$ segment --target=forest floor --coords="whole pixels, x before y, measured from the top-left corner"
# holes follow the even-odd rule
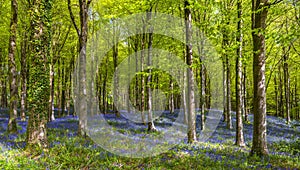
[[[0,113],[0,169],[205,169],[281,169],[285,168],[296,169],[300,169],[300,121],[293,121],[287,126],[285,119],[272,116],[267,116],[267,134],[269,153],[269,157],[260,158],[256,156],[248,156],[251,149],[253,116],[249,114],[249,122],[244,123],[244,134],[246,147],[241,148],[234,146],[235,138],[235,129],[227,130],[225,122],[220,121],[217,128],[210,138],[205,142],[200,142],[193,144],[188,144],[184,141],[164,153],[151,157],[139,159],[122,157],[106,151],[97,145],[89,138],[82,138],[77,135],[78,121],[78,117],[69,116],[58,118],[55,121],[48,123],[48,138],[50,146],[47,152],[41,151],[34,153],[28,153],[24,151],[25,143],[27,122],[21,122],[18,118],[18,135],[10,135],[6,133],[8,118],[7,111],[3,110]],[[144,125],[133,123],[123,123],[127,121],[124,117],[116,118],[114,114],[105,114],[105,119],[116,128],[130,132],[148,128]],[[162,129],[165,124],[171,123],[172,119],[176,118],[176,114],[166,114],[171,116],[164,116],[161,125],[157,125],[157,129]],[[199,122],[201,119],[197,116],[197,133],[200,133]],[[232,122],[235,127],[235,115],[233,114]],[[146,131],[140,130],[139,133],[146,133]]]

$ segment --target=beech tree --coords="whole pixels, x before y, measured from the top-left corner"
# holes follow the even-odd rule
[[[148,73],[149,74],[147,78],[147,83],[148,105],[148,131],[156,131],[156,129],[154,125],[153,118],[153,111],[152,94],[151,84],[152,82],[152,70],[153,69],[149,68]],[[151,26],[150,24],[149,29],[150,34],[149,32],[148,49],[148,67],[151,67],[152,63],[152,59],[153,39],[153,26]],[[152,7],[151,5],[149,12],[148,14],[147,12],[147,21],[151,20],[152,18]]]
[[[192,69],[193,60],[192,41],[192,15],[189,1],[185,0],[184,3],[185,24],[186,40],[186,61],[189,68],[187,71],[187,89],[188,87],[187,94],[187,100],[188,130],[188,143],[192,143],[197,141],[196,136],[196,128],[195,113],[195,109],[194,82],[194,77]]]
[[[265,69],[266,51],[265,40],[265,36],[263,31],[266,27],[266,21],[268,13],[268,0],[252,0],[252,26],[253,48],[253,76],[254,80],[253,89],[254,87],[253,108],[254,119],[253,130],[253,141],[252,145],[251,154],[256,154],[260,156],[267,155],[268,153],[267,142],[266,109],[266,104]]]
[[[78,131],[82,136],[86,136],[86,132],[85,131],[87,124],[87,104],[86,83],[86,50],[87,46],[88,30],[88,13],[90,5],[92,1],[93,0],[79,0],[80,16],[80,27],[77,26],[72,10],[71,0],[68,0],[68,7],[71,19],[74,26],[76,30],[78,37],[79,46],[78,50],[79,56],[79,78],[80,76],[79,84],[78,88],[79,92],[77,99],[78,99],[78,104],[77,102],[79,117],[79,127]]]
[[[285,103],[286,107],[285,108],[286,116],[286,120],[287,124],[289,124],[291,120],[290,115],[291,117],[290,112],[290,79],[288,65],[289,54],[285,51],[288,50],[289,52],[290,48],[289,46],[289,49],[287,49],[284,47],[283,46],[283,50],[284,56],[283,54],[284,70],[284,83],[285,99]]]
[[[236,142],[235,144],[239,146],[245,146],[244,140],[243,129],[242,109],[243,105],[242,94],[242,60],[241,62],[242,56],[242,45],[243,41],[242,28],[242,0],[238,0],[237,5],[238,22],[237,27],[237,33],[238,31],[237,40],[238,46],[237,50],[236,65]]]
[[[16,43],[17,33],[18,13],[18,4],[17,0],[12,0],[11,3],[11,19],[10,30],[9,51],[9,68],[10,72],[9,76],[10,84],[10,100],[9,102],[10,108],[9,110],[10,116],[8,124],[8,132],[11,133],[17,133],[17,126],[16,122],[17,114],[18,94],[18,87],[16,59]]]

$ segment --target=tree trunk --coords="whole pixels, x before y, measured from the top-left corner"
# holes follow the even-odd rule
[[[288,125],[290,122],[290,81],[288,67],[288,55],[285,50],[285,48],[283,48],[283,52],[284,54],[283,58],[284,66],[284,83],[285,99],[285,104],[286,108],[285,106],[286,112],[286,121]]]
[[[282,82],[283,84],[281,69],[282,65],[281,60],[278,65],[278,69],[279,85],[278,84],[279,92],[279,101],[278,105],[279,109],[279,112],[278,116],[284,117],[284,115],[282,114],[284,114],[283,99],[283,86]]]
[[[113,50],[113,59],[114,69],[115,73],[118,65],[118,51],[119,53],[118,44],[118,37],[116,29],[116,27],[114,24],[113,29],[113,45],[114,43]],[[115,75],[114,80],[114,90],[113,88],[114,96],[113,95],[114,99],[116,97],[117,99],[118,95],[119,92],[118,91],[119,86],[118,88],[118,76],[120,75]],[[115,105],[114,103],[113,108],[113,109],[115,113],[116,117],[120,117],[120,114]]]
[[[57,61],[57,81],[56,85],[57,83],[56,89],[57,87],[56,94],[56,104],[55,104],[58,109],[57,111],[58,113],[57,112],[58,117],[61,117],[61,109],[60,111],[61,102],[60,98],[61,94],[61,61],[59,58]],[[53,108],[54,110],[54,107]]]
[[[243,128],[242,109],[243,102],[242,101],[242,54],[243,37],[242,32],[242,0],[238,0],[237,4],[238,18],[237,30],[238,32],[237,41],[238,45],[236,63],[236,141],[235,143],[236,145],[244,147],[245,146],[244,139]]]
[[[28,79],[27,70],[27,59],[28,41],[28,36],[26,31],[24,34],[24,38],[21,45],[21,121],[26,121],[27,96],[27,77]]]
[[[175,106],[174,101],[174,84],[172,79],[170,76],[170,91],[171,89],[170,98],[169,107],[170,113],[174,113],[174,108],[175,110],[174,106],[175,108],[174,104]]]
[[[200,84],[201,90],[200,100],[201,114],[201,130],[204,130],[205,128],[205,67],[203,63],[203,56],[202,49],[200,54],[201,56],[200,63],[201,61],[200,70],[200,78],[201,86]],[[201,41],[201,49],[204,46],[203,41]]]
[[[188,84],[187,89],[188,87],[187,94],[187,100],[188,120],[188,141],[189,143],[193,143],[197,141],[196,137],[196,133],[195,108],[194,83],[194,79],[192,67],[193,60],[192,41],[192,16],[189,1],[185,0],[184,2],[185,12],[185,24],[186,30],[185,28],[186,36],[186,60],[187,64],[189,67],[187,70],[187,80]]]
[[[230,66],[229,57],[226,53],[226,80],[227,84],[226,82],[227,89],[226,87],[227,94],[226,96],[227,96],[226,106],[227,114],[227,127],[228,129],[232,129],[234,127],[232,127],[231,110],[231,79]]]
[[[276,110],[275,114],[278,118],[279,116],[279,106],[278,91],[277,78],[276,73],[274,77],[274,81],[275,95],[275,100]]]
[[[267,141],[266,137],[267,137],[266,104],[266,100],[265,77],[265,64],[266,56],[265,37],[262,32],[266,27],[266,22],[268,10],[267,7],[268,0],[252,0],[252,26],[253,48],[253,74],[254,82],[253,87],[254,85],[253,110],[254,117],[253,132],[253,142],[251,151],[251,155],[255,154],[261,156],[268,154]]]
[[[182,72],[184,73],[179,72],[179,74],[183,74],[183,80],[179,83],[183,83],[183,91],[181,92],[183,97],[180,98],[184,101],[180,101],[183,103],[183,117],[184,115],[183,119],[185,120],[183,120],[185,125],[188,125],[188,117],[187,113],[188,115],[187,99],[188,95],[187,97],[187,71]],[[185,44],[182,44],[182,53],[184,57],[183,56],[184,61],[186,61],[187,53]],[[185,23],[181,22],[180,24],[182,25],[179,25],[183,27]],[[180,10],[180,16],[182,19],[182,13]],[[183,35],[182,38],[183,40],[185,37],[185,35]]]
[[[197,44],[197,46],[198,52],[200,56],[199,60],[200,60],[200,80],[200,103],[201,121],[201,130],[204,130],[205,128],[205,114],[206,110],[205,105],[207,106],[206,97],[206,78],[207,78],[205,74],[206,74],[205,69],[204,62],[203,64],[205,54],[203,54],[204,50],[204,45],[203,38],[200,32],[197,32],[196,34],[200,40],[200,44]],[[201,20],[199,19],[198,19],[199,21]]]
[[[9,133],[17,133],[17,125],[16,121],[17,115],[18,93],[17,72],[17,68],[15,58],[16,60],[16,40],[17,32],[18,12],[18,5],[17,0],[11,0],[11,17],[10,30],[9,51],[9,68],[10,72],[9,76],[10,88],[10,100],[9,105],[10,103],[9,114],[9,118],[8,127],[7,129]]]
[[[108,107],[106,103],[107,99],[106,89],[106,85],[108,74],[107,76],[108,72],[107,74],[108,64],[108,58],[106,58],[105,67],[105,74],[103,79],[102,92],[102,101],[103,113],[106,114],[107,112],[107,107]]]
[[[79,117],[79,124],[78,131],[81,136],[86,137],[87,119],[87,105],[86,82],[86,41],[81,41],[84,42],[80,45],[82,45],[81,51],[79,57],[80,67],[79,76],[80,74],[79,87],[79,113],[78,111]]]
[[[204,63],[204,44],[203,35],[199,30],[196,34],[197,38],[200,39],[200,42],[197,42],[197,46],[198,52],[200,56],[199,58],[200,64],[200,81],[199,79],[200,85],[200,104],[201,122],[201,130],[204,130],[205,128],[205,116],[206,108],[208,108],[209,102],[207,99],[208,95],[206,93],[208,85],[207,87],[207,78],[206,71],[203,61]],[[196,20],[199,22],[201,22],[200,14],[199,12],[197,16],[196,14]],[[202,22],[205,22],[205,19],[206,17],[204,12],[203,16],[204,14],[203,18],[204,18]]]
[[[34,39],[31,42],[32,48],[31,65],[30,69],[29,88],[28,95],[30,99],[29,108],[29,117],[27,129],[27,137],[26,139],[27,149],[45,148],[48,146],[47,135],[47,130],[46,126],[48,114],[48,102],[50,93],[49,88],[49,73],[50,51],[51,37],[50,32],[51,28],[51,1],[47,0],[36,0],[32,7],[31,11],[31,27],[33,30],[33,36],[30,36]],[[42,5],[44,8],[40,8]]]
[[[80,28],[77,27],[75,19],[73,13],[72,14],[71,4],[70,0],[68,0],[68,7],[71,19],[75,28],[76,29],[79,40],[79,66],[79,74],[80,78],[79,83],[79,113],[79,125],[78,130],[79,134],[85,137],[86,137],[86,132],[85,132],[87,125],[87,104],[86,83],[86,52],[88,33],[88,15],[89,7],[91,3],[92,0],[79,0],[80,16]]]
[[[54,111],[54,69],[53,58],[50,65],[50,72],[49,70],[50,76],[50,93],[49,106],[48,121],[50,121],[50,122],[55,120]]]
[[[187,73],[186,70],[183,74],[183,88],[184,86],[182,94],[183,95],[182,99],[183,97],[183,106],[184,118],[184,122],[187,126],[188,124],[188,114],[187,116],[188,112],[187,101],[188,100],[187,97],[188,97],[187,94],[187,90],[186,92],[187,86]],[[185,56],[187,55],[184,52]],[[186,61],[186,56],[185,59]]]
[[[141,74],[141,103],[140,102],[141,106],[142,121],[145,125],[146,124],[145,119],[144,113],[145,109],[145,79],[143,74]],[[145,50],[146,34],[142,34],[141,45],[142,50],[141,51],[141,72],[144,72],[144,61],[145,53],[144,49]],[[145,32],[145,26],[143,26],[143,32]]]
[[[211,108],[211,80],[208,73],[206,68],[204,69],[205,73],[205,90],[204,88],[205,92],[205,102],[206,110],[212,109]]]
[[[243,89],[243,100],[244,104],[243,105],[244,121],[247,122],[248,122],[248,103],[247,105],[248,101],[247,84],[247,79],[246,66],[244,66],[243,77],[243,81],[242,85]]]
[[[61,103],[60,107],[62,112],[62,116],[66,115],[65,114],[65,110],[66,94],[66,76],[65,67],[64,60],[62,60],[62,69],[61,84],[61,100],[60,98]]]
[[[228,121],[227,118],[228,118],[227,115],[228,114],[227,107],[227,83],[226,79],[227,81],[226,76],[226,63],[224,58],[222,63],[223,69],[222,68],[223,77],[223,122],[227,122]]]
[[[151,87],[152,79],[152,69],[149,69],[148,72],[147,82],[148,90],[147,88],[148,96],[148,131],[156,131],[156,129],[154,125],[153,119],[152,96],[152,91]],[[148,52],[148,66],[151,67],[152,65],[152,57],[153,39],[153,26],[150,25],[149,32]],[[147,21],[151,20],[152,16],[151,11],[152,13],[152,6],[149,12],[151,13],[147,13]]]

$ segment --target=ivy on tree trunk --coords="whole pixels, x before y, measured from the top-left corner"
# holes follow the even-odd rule
[[[30,61],[30,73],[28,93],[29,107],[29,117],[27,129],[27,137],[26,139],[27,149],[44,148],[48,148],[47,134],[47,130],[46,126],[48,115],[48,102],[50,93],[49,88],[49,70],[51,39],[51,12],[52,4],[51,0],[34,0],[31,5],[31,18],[32,38],[31,42],[32,50]]]

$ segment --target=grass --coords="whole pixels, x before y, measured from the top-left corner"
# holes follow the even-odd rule
[[[7,151],[1,154],[0,158],[0,168],[3,169],[73,169],[143,169],[221,169],[230,169],[234,168],[243,169],[264,169],[278,167],[300,168],[300,162],[299,157],[293,157],[282,155],[271,155],[264,159],[257,157],[249,157],[249,152],[250,148],[247,147],[242,149],[232,145],[231,143],[223,144],[199,143],[192,145],[185,144],[183,143],[167,152],[154,157],[139,159],[120,157],[105,151],[99,147],[96,147],[94,143],[88,139],[83,139],[79,137],[75,137],[69,138],[65,136],[56,137],[56,131],[49,131],[49,142],[56,142],[56,144],[46,152],[29,153],[25,152],[21,149],[15,149]],[[289,151],[298,145],[294,144],[286,145],[286,143],[277,143],[279,144],[274,144],[273,149],[277,151],[282,151],[283,146],[288,146],[288,151]],[[210,155],[214,155],[213,159]]]
[[[71,119],[67,120],[54,122],[53,126],[48,129],[48,137],[50,148],[45,152],[41,150],[30,153],[23,150],[22,147],[12,146],[12,149],[0,152],[0,169],[49,169],[53,170],[60,169],[147,169],[228,169],[272,169],[281,168],[300,169],[300,139],[291,142],[283,141],[274,142],[269,144],[270,155],[268,157],[260,158],[256,156],[249,156],[251,144],[243,148],[235,147],[232,140],[218,135],[217,139],[224,142],[217,143],[213,142],[200,142],[192,144],[181,143],[168,151],[159,155],[140,159],[121,157],[106,151],[94,143],[91,139],[78,137],[75,131],[76,127],[64,128],[70,124],[76,124],[77,120]],[[7,134],[2,134],[3,139],[5,138],[7,142],[24,142],[26,136],[24,133],[12,138]],[[126,130],[121,131],[125,133],[143,133],[140,131],[126,132]]]

